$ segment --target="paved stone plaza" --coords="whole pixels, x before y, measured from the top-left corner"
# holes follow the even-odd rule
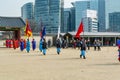
[[[120,68],[120,64],[117,59],[118,57],[117,47],[102,47],[102,50],[100,51],[94,51],[92,47],[90,51],[87,51],[86,55],[86,59],[80,59],[79,56],[80,51],[77,49],[71,49],[73,48],[66,49],[62,49],[62,51],[60,55],[57,55],[56,50],[56,48],[51,48],[47,50],[47,55],[43,56],[42,53],[41,54],[37,48],[35,51],[32,51],[31,49],[30,53],[28,53],[25,51],[21,52],[18,48],[17,50],[6,48],[1,47],[0,50],[0,80],[119,80]]]

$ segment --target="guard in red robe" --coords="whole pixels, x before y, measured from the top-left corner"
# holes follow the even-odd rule
[[[17,48],[17,44],[15,38],[13,41],[13,48],[16,49]]]

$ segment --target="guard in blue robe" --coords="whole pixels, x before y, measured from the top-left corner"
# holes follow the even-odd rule
[[[30,43],[29,39],[27,39],[26,46],[26,50],[29,54],[30,48]]]
[[[42,53],[42,40],[41,38],[39,45],[39,49]]]
[[[43,55],[46,55],[47,44],[45,39],[43,39],[42,47],[43,53]]]
[[[22,39],[20,42],[20,50],[23,51],[24,49],[24,43]]]
[[[59,56],[61,49],[61,44],[59,39],[57,39],[56,43],[57,53]]]
[[[86,55],[85,57],[86,51],[86,44],[84,39],[82,39],[80,43],[81,52],[80,57],[81,59],[83,56],[83,59],[86,59]]]
[[[33,38],[32,42],[32,46],[33,52],[36,48],[36,42]]]

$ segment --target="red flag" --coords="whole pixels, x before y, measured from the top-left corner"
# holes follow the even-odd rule
[[[26,20],[26,24],[25,35],[28,37],[32,36],[32,31],[28,22],[28,20]]]
[[[77,38],[81,37],[80,36],[80,33],[84,31],[83,28],[83,22],[81,20],[80,26],[79,24],[78,30],[75,36]]]

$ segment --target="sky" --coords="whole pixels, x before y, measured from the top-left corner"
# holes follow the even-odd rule
[[[0,0],[0,16],[4,16],[13,17],[20,17],[21,15],[21,8],[25,3],[29,2],[33,2],[36,0]],[[71,3],[71,2],[80,1],[82,0],[64,0],[64,7],[67,8],[72,6]]]

